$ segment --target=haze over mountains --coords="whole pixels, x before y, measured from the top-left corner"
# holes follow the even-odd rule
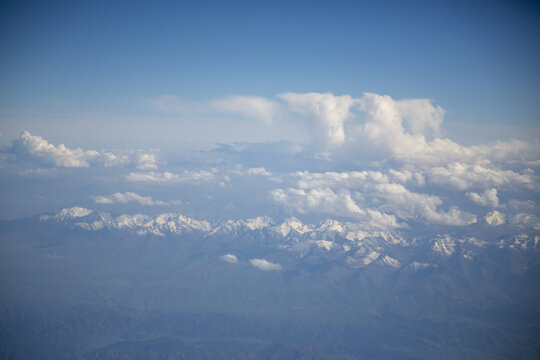
[[[3,358],[106,359],[111,358],[202,359],[248,358],[403,359],[455,358],[532,359],[539,357],[540,247],[538,144],[515,139],[465,147],[439,134],[443,110],[426,99],[401,100],[368,93],[359,98],[328,93],[284,94],[272,99],[246,96],[221,99],[217,108],[227,112],[241,110],[265,121],[278,115],[313,123],[310,142],[224,143],[210,150],[185,152],[138,149],[95,150],[67,147],[26,131],[1,150],[3,197],[1,232],[1,348]]]
[[[345,262],[354,267],[369,265],[373,261],[379,259],[381,263],[397,268],[401,267],[401,262],[381,252],[386,247],[406,248],[411,247],[429,247],[433,253],[447,258],[460,250],[463,258],[472,260],[478,251],[487,247],[508,248],[526,250],[533,250],[540,247],[540,236],[537,229],[530,225],[510,225],[499,227],[495,232],[491,227],[492,223],[489,217],[486,223],[473,226],[463,235],[435,234],[425,234],[421,236],[412,236],[411,231],[363,231],[358,224],[328,219],[317,224],[305,224],[293,217],[276,224],[269,216],[235,221],[231,220],[213,223],[197,220],[178,214],[168,213],[152,216],[142,214],[113,216],[108,213],[97,213],[92,210],[79,207],[63,209],[53,215],[40,215],[39,220],[43,225],[56,224],[73,229],[81,229],[91,232],[112,232],[134,234],[141,236],[170,237],[194,236],[203,239],[210,239],[218,243],[229,237],[237,238],[249,244],[249,240],[254,242],[297,254],[301,258],[313,248],[325,250],[319,254],[320,259],[331,253],[346,256]],[[478,235],[480,239],[474,238],[473,234]]]
[[[540,359],[540,102],[540,3],[532,1],[278,1],[122,1],[8,0],[0,2],[0,357],[6,359]]]
[[[538,231],[532,227],[504,225],[494,232],[489,224],[472,224],[465,237],[454,232],[411,237],[408,231],[361,231],[356,224],[331,220],[306,225],[294,217],[278,223],[267,217],[233,221],[208,222],[170,213],[153,216],[139,214],[114,216],[78,206],[22,220],[2,222],[2,299],[3,357],[8,358],[160,358],[293,358],[300,357],[334,359],[363,358],[500,358],[535,358],[539,352],[537,336],[540,325],[538,321],[540,250]]]

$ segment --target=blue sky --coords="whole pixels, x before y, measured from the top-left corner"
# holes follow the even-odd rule
[[[1,49],[0,98],[1,133],[14,137],[25,129],[54,137],[46,126],[64,127],[65,138],[80,138],[76,124],[106,117],[122,126],[142,117],[148,120],[160,116],[145,100],[171,94],[193,101],[204,101],[236,94],[271,97],[284,92],[328,92],[358,96],[367,91],[389,95],[395,98],[430,98],[446,110],[445,123],[450,126],[455,123],[536,126],[538,121],[540,14],[539,6],[533,2],[480,2],[400,1],[379,3],[352,1],[330,2],[115,2],[3,1],[1,7]],[[86,134],[97,141],[104,133]]]
[[[470,231],[470,226],[526,225],[540,230],[538,199],[540,163],[540,146],[537,121],[539,8],[536,4],[500,2],[396,2],[374,3],[346,2],[147,3],[131,2],[16,2],[2,3],[2,49],[0,119],[0,218],[16,218],[76,206],[119,214],[174,212],[201,219],[222,220],[264,216],[282,219],[292,216],[315,222],[330,218],[351,221],[366,229],[404,229],[426,227],[437,233],[440,226]]]

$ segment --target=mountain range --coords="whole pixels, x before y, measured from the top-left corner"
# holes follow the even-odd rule
[[[24,219],[0,222],[1,297],[1,358],[114,359],[223,359],[227,358],[266,359],[415,359],[450,358],[532,359],[540,357],[540,233],[534,227],[505,224],[495,227],[480,223],[458,230],[450,226],[422,232],[417,229],[365,230],[353,222],[328,219],[312,225],[291,217],[278,222],[268,217],[213,222],[170,213],[157,215],[129,214],[112,215],[78,206]]]

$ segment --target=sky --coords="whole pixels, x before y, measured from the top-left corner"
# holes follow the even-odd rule
[[[2,144],[7,144],[25,130],[65,143],[114,146],[119,143],[132,146],[155,146],[165,141],[171,146],[194,141],[208,144],[236,141],[273,141],[285,138],[292,130],[254,128],[230,119],[198,111],[162,111],[155,101],[163,96],[174,96],[193,107],[195,103],[239,95],[271,98],[281,93],[330,92],[337,95],[348,94],[357,97],[367,92],[389,95],[394,98],[429,98],[445,109],[445,131],[467,142],[492,140],[500,136],[537,137],[540,53],[538,44],[540,8],[536,2],[510,1],[406,1],[371,2],[355,1],[319,2],[216,2],[208,1],[186,2],[95,1],[91,2],[53,1],[2,1],[0,27],[0,111]],[[242,127],[244,135],[230,129]]]
[[[220,221],[268,216],[278,221],[293,217],[311,223],[335,218],[368,229],[439,231],[440,227],[467,232],[475,226],[494,227],[506,224],[540,229],[538,200],[540,156],[538,112],[540,7],[534,2],[303,2],[56,2],[2,1],[0,28],[0,219],[12,219],[71,208],[120,214],[178,212],[199,220]]]

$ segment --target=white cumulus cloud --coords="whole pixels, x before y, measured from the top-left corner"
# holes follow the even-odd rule
[[[400,218],[405,219],[413,219],[417,217],[430,224],[437,224],[461,226],[468,225],[476,222],[476,217],[472,214],[462,211],[457,207],[453,206],[446,212],[437,208],[443,203],[439,197],[434,195],[420,194],[412,192],[400,184],[378,184],[374,187],[378,193],[377,195],[386,202],[381,208],[388,208]]]
[[[461,190],[465,190],[474,187],[484,188],[489,187],[523,187],[531,189],[538,188],[538,177],[532,171],[526,170],[521,173],[509,170],[498,169],[490,166],[474,165],[453,162],[444,167],[434,167],[427,170],[428,174],[427,176],[430,183],[441,185],[447,185]]]
[[[249,168],[247,171],[248,175],[255,175],[268,176],[272,176],[272,173],[268,172],[264,167],[260,167],[256,168]]]
[[[93,150],[85,151],[79,148],[73,149],[69,149],[63,144],[56,146],[50,143],[41,137],[32,135],[28,131],[24,131],[19,138],[13,141],[12,149],[19,154],[33,156],[55,166],[62,167],[88,167],[90,161],[100,156],[99,152]]]
[[[137,155],[136,159],[137,163],[137,169],[144,170],[154,170],[158,168],[157,163],[157,159],[156,155],[151,153],[139,152]]]
[[[354,104],[354,99],[348,95],[336,96],[330,93],[308,93],[304,94],[290,93],[284,93],[277,96],[286,102],[291,110],[307,117],[314,123],[308,126],[314,131],[314,142],[321,142],[327,146],[342,145],[345,141],[344,122],[351,117],[350,109]]]
[[[42,137],[33,135],[25,130],[19,137],[13,141],[12,146],[7,150],[18,159],[23,159],[36,161],[42,163],[43,166],[49,166],[73,168],[77,168],[93,166],[116,167],[131,165],[143,170],[157,169],[158,155],[159,151],[155,150],[148,151],[127,149],[129,150],[108,151],[84,150],[79,148],[71,149],[62,144],[57,146],[50,143]]]
[[[286,189],[275,189],[271,193],[273,200],[288,207],[290,207],[301,213],[312,212],[322,212],[344,216],[355,217],[359,215],[364,215],[365,211],[358,206],[347,190],[342,190],[335,192],[329,188],[319,188],[307,190],[292,188]]]
[[[390,226],[397,227],[396,217],[400,219],[419,221],[429,224],[438,224],[460,226],[468,225],[476,222],[476,216],[461,210],[456,206],[450,206],[448,211],[442,210],[443,201],[439,196],[417,193],[407,189],[405,185],[392,182],[393,179],[409,181],[414,177],[411,171],[409,177],[392,174],[390,176],[379,171],[367,171],[311,173],[304,171],[291,174],[297,181],[297,187],[292,187],[285,189],[277,189],[271,192],[272,199],[276,202],[301,213],[312,212],[319,212],[368,220],[373,224],[376,219],[382,220]],[[417,178],[424,179],[420,174]],[[413,182],[418,185],[418,181]]]
[[[494,207],[498,207],[499,205],[499,200],[497,196],[497,189],[493,188],[489,189],[486,189],[482,194],[478,194],[473,192],[468,192],[467,195],[474,203],[484,206]]]

